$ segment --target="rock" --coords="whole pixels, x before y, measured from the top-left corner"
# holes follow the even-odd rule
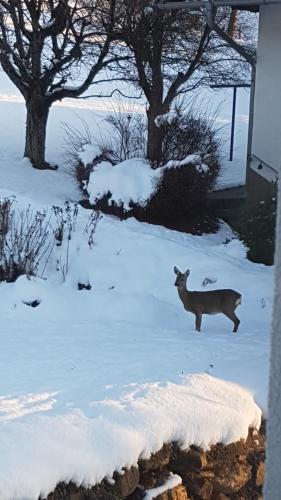
[[[255,483],[257,487],[258,487],[262,486],[264,482],[265,470],[265,466],[264,462],[260,462],[257,467],[255,477]]]
[[[78,282],[77,286],[78,290],[91,290],[92,288],[89,282],[86,283]]]
[[[70,483],[59,483],[52,493],[48,495],[47,500],[125,500],[142,500],[145,492],[161,486],[165,483],[171,472],[179,474],[183,480],[183,484],[159,494],[156,500],[238,500],[261,499],[261,494],[265,471],[265,462],[264,435],[257,431],[249,432],[248,438],[228,445],[221,443],[212,446],[206,452],[195,446],[191,446],[188,450],[182,451],[177,444],[165,445],[147,460],[139,460],[139,468],[135,467],[124,469],[122,474],[115,472],[113,476],[114,484],[109,483],[105,479],[98,485],[88,488]]]
[[[39,306],[41,302],[40,300],[36,299],[35,299],[31,301],[21,301],[26,305],[34,308]]]
[[[179,485],[175,487],[160,494],[156,497],[155,496],[155,500],[189,500],[190,498],[187,493],[186,489],[183,485]]]
[[[109,486],[112,493],[122,498],[125,498],[135,491],[138,485],[140,477],[139,469],[136,467],[132,467],[129,469],[123,469],[124,474],[119,474],[116,472],[112,475],[115,482],[114,484]]]
[[[48,493],[47,500],[63,500],[67,498],[71,500],[74,498],[74,493],[75,495],[78,491],[77,487],[72,483],[66,484],[62,482],[58,483],[54,491],[49,494]],[[45,497],[40,496],[39,500],[45,500]],[[77,500],[80,500],[79,496]]]
[[[222,493],[217,493],[219,494],[215,494],[212,496],[212,500],[228,500],[229,498],[229,497]]]
[[[63,483],[59,483],[56,487],[54,491],[48,495],[47,500],[120,500],[121,497],[111,492],[106,485],[100,484],[88,489],[81,486],[79,487],[72,483],[67,484]]]
[[[97,485],[92,488],[85,491],[84,497],[82,496],[81,500],[121,500],[121,496],[113,492],[104,484],[99,484],[101,485]],[[79,496],[77,500],[80,500]]]
[[[184,483],[188,490],[191,494],[196,496],[196,498],[200,498],[200,500],[210,500],[212,497],[213,490],[212,477],[210,481],[208,478],[201,477],[201,474],[195,475],[193,474],[189,476],[189,478]]]
[[[236,464],[231,467],[227,467],[220,471],[215,475],[213,483],[214,492],[221,492],[227,494],[231,494],[235,493],[241,489],[251,478],[251,471],[252,467],[246,463],[244,464]]]
[[[154,471],[150,471],[150,472],[141,473],[140,476],[140,485],[145,489],[143,490],[148,490],[156,487],[157,483],[157,479],[156,475]]]
[[[208,480],[212,481],[215,475],[214,471],[212,470],[203,470],[198,474],[200,474],[200,478],[208,479]]]
[[[168,464],[170,460],[171,450],[171,445],[169,444],[164,444],[162,448],[154,454],[153,453],[149,459],[140,459],[138,463],[141,473],[152,471],[163,468],[164,467]]]
[[[170,463],[170,470],[174,473],[181,475],[183,478],[186,473],[193,471],[198,471],[202,469],[207,466],[207,460],[206,453],[199,448],[191,447],[189,450],[182,450],[178,449]]]
[[[70,493],[70,500],[84,500],[85,498],[85,491],[81,490],[79,491]]]
[[[141,472],[140,475],[140,484],[145,490],[154,488],[160,486],[161,486],[166,482],[170,475],[170,471],[165,468],[163,468],[156,471],[145,472],[145,473]]]
[[[144,492],[143,488],[138,487],[132,494],[128,496],[126,500],[143,500],[144,496]]]
[[[157,487],[164,485],[166,481],[167,481],[171,474],[171,472],[168,468],[168,466],[153,471],[145,472],[140,471],[140,484],[145,490]],[[149,487],[148,484],[152,484]]]

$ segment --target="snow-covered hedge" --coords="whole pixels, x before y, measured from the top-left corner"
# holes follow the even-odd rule
[[[89,205],[106,213],[110,213],[124,219],[133,216],[140,220],[194,233],[208,232],[217,228],[216,220],[206,212],[206,198],[213,175],[211,170],[198,153],[188,156],[179,162],[171,160],[165,165],[156,169],[152,168],[147,160],[138,158],[125,161],[116,165],[104,161],[92,166],[92,171],[89,175],[89,180],[86,187]]]
[[[203,115],[201,107],[197,110],[192,106],[186,110],[179,108],[165,115],[156,118],[157,127],[161,127],[164,137],[162,154],[164,163],[175,158],[182,159],[189,155],[199,151],[204,155],[209,154],[210,158],[209,164],[212,175],[212,183],[216,179],[220,168],[220,155],[221,141],[220,132],[215,123],[215,114],[211,114],[207,108]]]

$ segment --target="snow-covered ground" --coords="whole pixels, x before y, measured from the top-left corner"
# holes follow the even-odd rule
[[[40,493],[47,494],[59,480],[72,480],[86,484],[98,481],[124,466],[136,463],[139,456],[147,457],[168,441],[177,440],[186,446],[192,443],[204,446],[220,441],[227,443],[246,436],[249,425],[259,426],[260,411],[254,399],[266,413],[269,338],[272,298],[272,268],[248,262],[243,245],[235,239],[227,226],[222,225],[219,234],[200,237],[187,235],[130,220],[120,222],[110,217],[104,217],[97,226],[94,248],[89,248],[84,230],[90,213],[81,208],[78,215],[77,228],[70,245],[69,272],[63,283],[61,270],[57,271],[56,258],[65,259],[65,247],[56,249],[47,266],[43,279],[19,278],[15,284],[0,283],[1,319],[0,384],[0,500],[37,500]],[[0,101],[0,196],[16,195],[18,207],[31,205],[34,210],[61,204],[67,199],[74,201],[80,196],[64,167],[55,172],[42,172],[31,169],[26,161],[21,160],[24,122],[23,104]],[[204,317],[202,333],[196,334],[194,330],[194,317],[183,310],[174,285],[174,264],[182,270],[191,269],[189,284],[191,289],[233,288],[242,293],[242,304],[237,311],[241,324],[237,335],[232,333],[232,323],[222,315]],[[62,135],[59,128],[60,121],[75,120],[74,110],[58,107],[52,110],[48,132],[48,159],[57,162],[60,158]],[[91,290],[77,291],[77,282],[88,282],[93,286]],[[42,302],[35,308],[29,307],[23,302],[38,299]],[[217,282],[204,288],[202,284],[206,277]]]
[[[245,186],[246,180],[246,160],[242,158],[238,158],[231,161],[225,159],[222,165],[221,171],[218,176],[214,190],[218,191],[219,190],[228,189],[240,186]]]

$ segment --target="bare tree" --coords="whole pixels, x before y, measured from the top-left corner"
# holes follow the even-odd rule
[[[41,169],[52,168],[45,160],[46,129],[49,111],[54,102],[67,98],[77,98],[86,91],[93,82],[97,74],[116,59],[110,48],[112,31],[114,26],[117,0],[0,0],[0,64],[5,72],[24,97],[27,111],[25,151],[24,155],[30,159],[34,167]]]
[[[123,12],[117,35],[126,45],[133,55],[133,63],[119,64],[119,74],[122,73],[125,81],[131,81],[137,88],[142,90],[147,102],[148,138],[147,157],[153,162],[157,163],[161,162],[164,128],[156,124],[155,120],[157,116],[164,115],[169,112],[174,101],[179,95],[215,81],[215,83],[244,81],[249,75],[249,65],[214,32],[208,25],[204,15],[193,14],[186,10],[161,11],[149,0],[124,0],[119,8]],[[230,9],[221,9],[217,16],[217,21],[223,30],[234,32],[238,23],[237,17],[230,13]]]

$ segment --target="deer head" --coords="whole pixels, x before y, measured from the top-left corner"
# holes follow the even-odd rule
[[[174,270],[174,271],[177,277],[175,282],[175,286],[176,286],[179,288],[186,288],[186,285],[187,279],[190,274],[190,270],[188,270],[184,273],[181,273],[177,267],[175,265]]]

